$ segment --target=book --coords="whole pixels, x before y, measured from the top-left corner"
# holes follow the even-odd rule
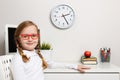
[[[89,58],[82,58],[82,60],[87,61],[96,61],[98,59],[95,57],[91,57]]]
[[[83,64],[87,64],[92,65],[95,64],[93,65],[97,64],[97,58],[95,57],[85,58],[87,57],[83,56],[81,58],[81,63]]]
[[[81,63],[87,65],[85,64],[90,65],[96,65],[97,63],[97,61],[81,61]]]

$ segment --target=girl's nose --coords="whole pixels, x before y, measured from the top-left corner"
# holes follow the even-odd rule
[[[28,41],[32,41],[33,40],[31,36],[29,36],[28,39]]]

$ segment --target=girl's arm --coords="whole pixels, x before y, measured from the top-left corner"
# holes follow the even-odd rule
[[[73,69],[77,70],[81,72],[85,72],[86,69],[90,69],[90,67],[85,66],[78,64],[72,64],[64,63],[60,63],[52,61],[48,60],[50,61],[47,61],[49,69],[50,68],[64,68]]]

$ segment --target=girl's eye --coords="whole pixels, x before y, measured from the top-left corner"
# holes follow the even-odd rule
[[[23,35],[23,38],[27,38],[29,36],[27,35]]]
[[[35,33],[34,35],[33,33],[32,37],[36,37]]]
[[[37,34],[33,34],[32,37],[37,37]]]

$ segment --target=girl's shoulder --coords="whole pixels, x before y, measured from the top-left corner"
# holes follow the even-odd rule
[[[16,53],[17,54],[14,54],[12,61],[15,62],[13,61],[17,62],[15,61],[20,62],[22,61],[22,58],[20,54]]]

